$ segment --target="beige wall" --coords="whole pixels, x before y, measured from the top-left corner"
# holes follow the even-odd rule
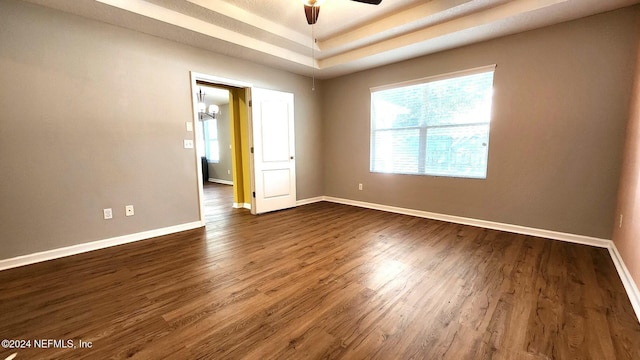
[[[193,138],[193,133],[186,131],[184,123],[192,120],[190,71],[248,82],[258,86],[295,93],[297,185],[299,199],[323,195],[321,142],[316,135],[321,131],[319,95],[311,91],[311,79],[113,26],[26,3],[4,0],[0,4],[0,165],[0,259],[191,222],[198,220],[196,160],[193,150],[182,149],[182,139]],[[114,220],[102,221],[102,208],[113,207]],[[124,218],[124,207],[127,203],[135,206],[136,216]]]
[[[322,82],[313,93],[308,78],[41,7],[11,0],[0,1],[0,192],[0,259],[190,222],[198,220],[196,161],[193,151],[182,149],[182,140],[194,135],[185,131],[184,123],[192,119],[189,70],[295,93],[297,181],[298,199],[326,195],[610,239],[634,72],[640,11],[638,6],[483,43]],[[496,63],[494,113],[491,131],[488,178],[484,180],[377,174],[369,173],[369,87]],[[638,243],[633,241],[636,232],[615,235],[616,243],[638,281]],[[621,203],[629,227],[633,224],[633,206]],[[124,205],[135,204],[136,216],[124,218]],[[114,220],[101,220],[104,207],[114,208]],[[638,119],[638,102],[635,95],[631,125]],[[623,200],[635,187],[619,192]],[[356,190],[359,182],[364,183],[364,191]],[[626,166],[625,174],[638,174]]]
[[[636,6],[579,20],[432,55],[326,81],[324,87],[325,195],[336,197],[589,236],[610,239],[620,168],[634,66],[640,7]],[[494,63],[497,64],[487,180],[478,180],[420,176],[369,173],[370,88]],[[358,191],[358,183],[364,183],[364,191]]]
[[[638,47],[635,81],[630,104],[630,114],[629,118],[622,171],[618,196],[618,206],[614,223],[613,240],[636,284],[640,289],[640,183],[640,63],[640,43]],[[623,217],[622,227],[619,223],[619,217],[622,213]],[[640,34],[640,25],[636,31]]]
[[[232,155],[230,147],[231,143],[231,134],[229,114],[229,105],[220,105],[220,114],[217,119],[218,129],[218,136],[220,156],[220,161],[217,163],[209,163],[209,178],[218,180],[233,181],[233,177],[231,173],[232,165]]]

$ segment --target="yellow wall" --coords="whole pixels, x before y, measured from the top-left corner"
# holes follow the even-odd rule
[[[234,203],[238,204],[251,203],[250,171],[249,164],[250,158],[248,126],[248,116],[245,89],[234,88],[230,89],[230,115],[232,123],[231,130],[231,138],[233,139],[232,150],[232,168],[234,183]]]
[[[238,98],[239,115],[241,143],[242,175],[242,187],[244,196],[244,202],[251,204],[251,198],[250,167],[250,149],[249,134],[246,89],[237,89],[236,91]]]

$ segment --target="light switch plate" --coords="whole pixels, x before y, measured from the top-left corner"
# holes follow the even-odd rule
[[[193,130],[193,126],[192,122],[186,122],[186,131],[188,132],[192,132]]]
[[[193,140],[184,140],[184,148],[187,149],[193,149],[194,147],[194,145]]]

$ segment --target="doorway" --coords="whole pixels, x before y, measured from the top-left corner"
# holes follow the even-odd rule
[[[232,153],[233,149],[231,128],[232,120],[233,98],[228,89],[197,81],[199,109],[196,134],[200,134],[196,139],[197,157],[201,159],[205,210],[205,217],[208,223],[214,215],[233,203],[233,188],[234,184],[232,170]]]
[[[230,111],[232,107],[229,90],[205,84],[198,83],[198,92],[202,98],[205,111],[199,113],[199,120],[197,124],[198,131],[202,136],[196,139],[199,146],[197,147],[198,155],[202,161],[203,182],[205,185],[209,182],[233,186],[233,178],[231,170],[232,164],[232,156],[231,130],[230,126],[231,122]]]
[[[198,188],[200,207],[200,217],[202,225],[206,225],[207,210],[221,207],[251,209],[251,181],[249,161],[250,136],[248,122],[250,116],[247,99],[250,91],[250,85],[248,84],[191,72],[194,120],[196,156],[198,160]]]
[[[252,88],[250,84],[191,72],[194,119],[196,123],[207,105],[198,101],[200,87],[205,86],[229,90],[229,111],[230,117],[233,191],[234,197],[233,207],[250,209],[252,214],[274,211],[297,206],[296,182],[294,116],[294,94],[276,90]],[[209,169],[209,164],[198,158],[197,164],[198,174],[198,190],[201,224],[206,225],[205,218],[203,192],[203,168]],[[196,139],[201,139],[203,131],[196,127]],[[200,147],[196,141],[196,154]]]

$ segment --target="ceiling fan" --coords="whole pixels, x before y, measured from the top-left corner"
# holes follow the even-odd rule
[[[304,7],[305,14],[307,21],[309,25],[315,24],[317,21],[320,9],[320,5],[326,0],[302,0]],[[383,1],[381,0],[350,0],[354,1],[367,4],[378,5]]]

